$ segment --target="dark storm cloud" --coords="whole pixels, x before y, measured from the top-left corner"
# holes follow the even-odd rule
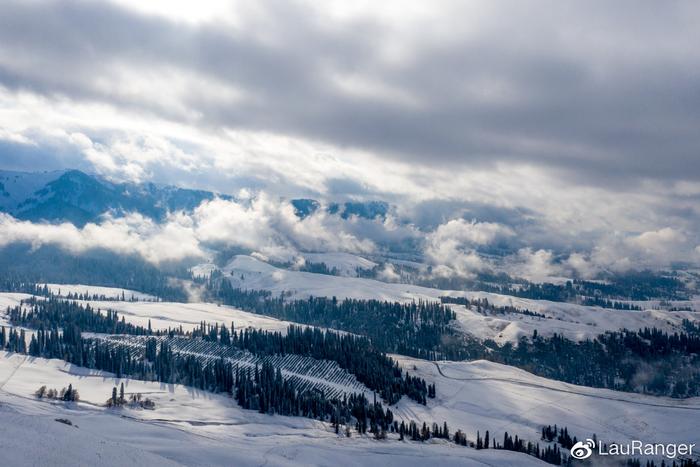
[[[481,167],[496,163],[524,163],[556,170],[577,183],[597,183],[613,189],[645,177],[667,180],[700,180],[700,52],[693,46],[700,38],[700,6],[692,3],[625,2],[537,3],[508,3],[472,35],[468,29],[476,26],[465,20],[465,32],[458,28],[459,22],[416,25],[413,37],[396,37],[387,25],[371,18],[335,23],[304,6],[289,2],[264,2],[266,15],[240,27],[214,22],[191,25],[138,14],[115,5],[101,3],[4,1],[0,6],[0,83],[10,89],[28,89],[45,95],[63,95],[75,100],[102,101],[212,129],[240,128],[273,132],[326,141],[338,146],[366,149],[389,158],[432,166]],[[239,91],[243,98],[235,105],[192,89],[181,103],[198,117],[185,116],[147,95],[125,95],[98,84],[119,68],[146,72],[156,65],[201,74],[203,87],[209,79]],[[379,91],[358,95],[338,86],[333,77],[344,77],[379,86]],[[408,59],[392,61],[385,58],[381,46],[392,41],[409,48]]]

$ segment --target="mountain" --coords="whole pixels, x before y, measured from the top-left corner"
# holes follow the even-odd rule
[[[381,201],[358,202],[354,201],[349,201],[340,204],[338,203],[331,203],[328,208],[328,212],[332,214],[338,214],[344,219],[354,216],[362,218],[371,219],[377,218],[384,219],[388,213],[389,209],[388,203]]]
[[[32,196],[32,194],[58,178],[66,172],[64,169],[59,171],[31,172],[0,171],[0,211],[11,212],[15,210],[19,203]]]
[[[212,199],[216,196],[233,199],[225,195],[218,195],[212,192],[157,185],[151,183],[143,184],[115,183],[94,175],[87,174],[77,170],[68,170],[44,173],[0,172],[0,209],[20,219],[35,221],[67,221],[79,226],[98,219],[105,211],[119,215],[128,212],[137,212],[145,216],[161,221],[169,211],[184,210],[192,210],[203,201]]]
[[[97,221],[101,215],[107,212],[119,215],[129,212],[136,212],[156,220],[163,220],[168,212],[182,210],[191,211],[204,201],[217,197],[233,200],[231,196],[203,190],[186,189],[167,185],[123,183],[115,183],[98,176],[75,170],[62,170],[49,172],[22,172],[0,171],[0,212],[6,212],[19,219],[32,221],[67,222],[80,226]],[[368,219],[385,218],[390,206],[382,201],[372,201],[366,202],[348,201],[340,203],[332,202],[325,209],[331,214],[336,214],[345,219],[354,216]],[[323,207],[319,201],[311,199],[291,199],[296,215],[300,218],[305,218]]]
[[[326,208],[327,212],[331,214],[338,214],[342,219],[347,219],[353,216],[368,219],[373,219],[377,218],[384,219],[388,213],[390,208],[389,204],[383,201],[347,201],[345,202],[331,202]],[[302,219],[312,214],[322,207],[318,201],[311,199],[294,199],[290,201],[295,209],[295,214]]]
[[[315,212],[321,207],[319,202],[315,200],[311,199],[292,199],[291,203],[295,210],[295,215],[301,219],[305,218],[309,216]]]

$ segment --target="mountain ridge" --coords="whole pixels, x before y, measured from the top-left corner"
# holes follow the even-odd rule
[[[123,215],[128,212],[135,212],[158,221],[163,221],[170,211],[192,211],[203,202],[217,198],[236,201],[234,196],[206,190],[183,188],[171,185],[159,185],[152,183],[119,183],[75,169],[65,169],[48,172],[32,172],[0,171],[0,212],[5,212],[18,219],[36,222],[68,222],[81,227],[90,222],[97,222],[104,213]],[[337,215],[345,219],[355,216],[368,219],[383,218],[389,213],[389,204],[383,201],[355,201],[331,202],[325,207],[316,199],[289,199],[295,210],[295,214],[302,219],[323,208],[331,215]]]

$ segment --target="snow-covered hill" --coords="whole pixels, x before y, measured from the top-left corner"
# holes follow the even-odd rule
[[[306,262],[311,263],[324,263],[330,270],[334,269],[339,275],[352,277],[357,276],[357,270],[360,269],[370,270],[375,267],[377,263],[353,254],[339,252],[337,253],[304,253],[303,256]]]
[[[29,465],[15,452],[23,445],[32,451],[31,460],[51,460],[51,465],[138,465],[326,465],[422,465],[426,459],[445,465],[542,465],[537,459],[512,452],[468,450],[439,440],[424,445],[338,436],[326,423],[299,418],[263,415],[240,409],[232,398],[182,386],[124,379],[127,393],[139,392],[156,401],[156,411],[129,408],[114,410],[101,407],[114,386],[123,381],[108,373],[78,367],[63,362],[0,352],[0,416],[12,423],[0,423],[0,440],[11,449],[9,465]],[[537,443],[543,425],[564,425],[580,439],[594,434],[605,441],[683,442],[700,444],[695,428],[700,417],[700,398],[680,400],[583,387],[542,378],[515,368],[484,361],[468,362],[434,362],[393,355],[410,373],[437,385],[437,397],[424,406],[404,397],[392,410],[398,419],[441,423],[445,420],[452,429],[464,429],[470,439],[487,430],[495,437],[506,432]],[[672,330],[681,318],[694,313],[654,311],[630,312],[515,298],[491,294],[447,292],[451,294],[488,298],[492,303],[515,305],[547,315],[547,319],[519,314],[489,316],[455,305],[459,323],[471,334],[510,340],[533,330],[583,337],[619,327],[640,327],[654,323]],[[239,257],[226,272],[237,285],[303,294],[388,298],[392,300],[435,299],[446,292],[439,290],[360,279],[281,270],[248,257]],[[94,308],[115,309],[130,322],[162,329],[179,326],[191,330],[202,321],[283,332],[290,323],[215,304],[154,302],[88,301]],[[82,403],[73,404],[39,401],[31,395],[42,384],[59,389],[71,383],[80,391]],[[308,373],[309,364],[288,360],[285,376],[309,379],[304,384],[322,383],[323,376]],[[334,374],[333,389],[360,390],[357,381],[337,369],[323,367]],[[0,310],[18,304],[27,294],[0,293]],[[69,290],[118,295],[121,290],[75,285]],[[55,418],[67,418],[78,428],[56,422]],[[50,436],[51,442],[35,441]],[[1,324],[8,324],[0,312]]]
[[[330,425],[309,419],[266,415],[240,409],[228,396],[213,394],[182,386],[113,378],[111,374],[73,366],[58,360],[33,359],[0,351],[0,439],[2,463],[18,467],[40,465],[64,466],[87,465],[114,466],[166,466],[177,465],[200,466],[358,466],[377,465],[403,467],[419,466],[429,462],[447,466],[533,466],[546,465],[535,458],[514,452],[468,449],[444,442],[418,443],[391,441],[377,441],[364,437],[336,435]],[[107,409],[102,406],[114,387],[123,381],[126,393],[139,392],[155,401],[155,411],[139,409]],[[82,402],[72,403],[38,401],[32,394],[41,384],[60,389],[69,383],[79,390]],[[70,420],[73,426],[58,422],[57,418]]]
[[[67,171],[58,169],[57,171],[35,172],[0,171],[0,211],[13,211],[35,193],[49,183],[57,179]]]
[[[51,293],[64,297],[70,294],[86,295],[90,297],[95,295],[99,296],[103,296],[109,299],[118,300],[123,297],[127,300],[150,301],[158,301],[158,297],[129,289],[111,287],[95,286],[91,286],[79,284],[54,284],[50,283],[46,285]]]
[[[103,459],[99,465],[123,465],[126,461],[139,465],[169,465],[173,462],[189,465],[261,465],[267,460],[270,465],[335,465],[334,460],[345,465],[420,465],[427,457],[443,465],[543,465],[531,457],[502,451],[475,451],[440,442],[425,444],[374,441],[367,438],[337,436],[328,424],[302,418],[264,415],[240,409],[230,397],[182,386],[116,378],[109,373],[77,367],[58,360],[47,360],[0,352],[0,396],[3,421],[12,420],[12,424],[0,424],[3,446],[13,446],[25,441],[41,458],[54,459],[53,465],[66,465],[86,459]],[[695,429],[700,411],[700,398],[677,400],[580,387],[537,377],[523,371],[488,362],[432,362],[396,356],[402,365],[437,385],[437,397],[424,406],[405,398],[392,408],[397,418],[440,422],[445,421],[454,429],[462,428],[473,441],[477,430],[500,434],[505,431],[538,442],[541,426],[556,423],[567,426],[572,434],[583,437],[595,434],[602,440],[621,442],[637,439],[648,442],[673,442],[700,443],[700,438]],[[113,387],[124,381],[126,394],[140,393],[156,402],[156,410],[102,408]],[[75,404],[39,401],[32,395],[39,386],[61,389],[69,384],[78,389],[82,402]],[[33,441],[44,432],[52,435],[45,445]],[[55,422],[54,418],[68,418],[78,429]],[[76,433],[84,439],[85,446],[78,448]],[[187,443],[188,453],[178,443]],[[28,465],[18,459],[13,465]]]
[[[485,361],[463,362],[432,362],[399,356],[394,356],[402,365],[428,381],[436,382],[437,397],[424,406],[402,398],[396,410],[398,416],[416,419],[446,420],[450,426],[461,426],[469,432],[489,430],[493,433],[516,433],[527,439],[537,440],[542,426],[557,424],[567,426],[570,432],[580,438],[586,438],[595,433],[599,439],[606,441],[625,442],[633,440],[648,442],[686,442],[700,444],[700,435],[695,428],[700,417],[700,397],[682,400],[642,395],[574,385],[539,377],[513,367]]]
[[[293,354],[257,356],[246,350],[240,350],[207,341],[182,338],[175,338],[95,334],[93,337],[114,348],[128,348],[132,354],[143,355],[148,340],[168,343],[173,353],[185,357],[194,357],[199,360],[210,363],[223,359],[238,368],[252,370],[266,363],[280,369],[282,376],[292,384],[297,392],[312,391],[322,392],[328,397],[341,399],[346,395],[362,393],[368,398],[372,397],[372,391],[357,380],[355,376],[342,368],[334,361],[314,359],[310,357]]]
[[[251,313],[232,307],[207,303],[138,302],[110,301],[89,301],[90,305],[95,308],[115,310],[129,322],[146,327],[150,319],[152,329],[165,329],[182,325],[184,330],[190,330],[199,326],[203,320],[211,324],[217,323],[229,326],[233,322],[236,328],[244,328],[249,327],[271,331],[285,332],[289,325],[294,323]]]
[[[234,286],[246,289],[265,289],[277,294],[289,291],[293,296],[301,298],[311,295],[343,298],[376,299],[393,301],[438,300],[440,296],[467,297],[473,299],[487,298],[490,303],[500,306],[511,306],[544,314],[546,318],[521,314],[493,315],[482,314],[458,305],[452,305],[465,332],[484,339],[489,338],[499,342],[516,342],[521,335],[531,335],[535,329],[542,335],[561,334],[572,339],[592,338],[606,331],[615,331],[622,328],[633,329],[655,327],[671,332],[679,330],[683,319],[700,320],[698,313],[681,311],[673,312],[662,310],[625,311],[542,300],[534,300],[484,292],[449,291],[405,284],[388,283],[370,279],[334,276],[289,270],[278,268],[249,256],[237,256],[222,269]]]

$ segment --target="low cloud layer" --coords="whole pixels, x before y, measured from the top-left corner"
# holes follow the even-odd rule
[[[90,223],[79,229],[70,223],[46,224],[18,220],[9,215],[0,213],[0,246],[21,242],[37,247],[44,245],[57,245],[73,253],[80,253],[93,249],[107,249],[119,253],[140,255],[149,262],[158,263],[188,259],[210,259],[215,251],[233,247],[249,250],[266,259],[278,261],[291,261],[302,251],[329,252],[345,251],[360,254],[373,253],[377,246],[369,238],[358,238],[351,231],[355,219],[344,220],[320,211],[302,220],[295,215],[293,207],[288,202],[276,201],[266,195],[262,194],[246,203],[240,203],[219,199],[204,202],[189,215],[182,212],[172,213],[164,222],[159,223],[137,214],[116,218],[106,216],[100,223]]]
[[[477,248],[492,244],[498,237],[511,237],[515,235],[511,229],[500,224],[469,222],[462,219],[455,219],[440,225],[435,230],[427,236],[425,249],[426,259],[433,267],[434,274],[440,276],[450,276],[454,275],[469,277],[487,268],[487,264],[477,252]]]
[[[385,218],[365,219],[354,216],[346,219],[322,209],[303,219],[297,217],[290,202],[262,193],[249,199],[236,202],[217,198],[204,202],[190,213],[173,212],[161,223],[136,213],[116,218],[105,214],[100,222],[88,224],[81,228],[68,223],[56,224],[36,223],[18,220],[7,214],[0,214],[0,247],[15,243],[27,243],[36,248],[46,245],[56,245],[76,255],[94,249],[106,249],[122,254],[137,254],[155,265],[184,260],[210,261],[217,252],[230,249],[247,251],[266,261],[298,263],[306,252],[343,252],[372,257],[392,257],[392,252],[403,248],[422,259],[430,276],[473,278],[479,273],[500,272],[535,282],[559,281],[569,277],[589,279],[632,270],[668,268],[675,263],[694,264],[700,262],[700,248],[689,235],[669,227],[632,235],[612,234],[599,237],[589,250],[555,252],[547,248],[518,247],[530,234],[527,228],[517,233],[507,225],[459,218],[450,220],[427,232],[412,223],[399,223],[392,213]],[[387,262],[379,273],[379,280],[399,281],[398,271]],[[511,249],[494,255],[494,245],[512,245]]]
[[[106,249],[123,254],[136,254],[153,263],[159,263],[169,261],[177,261],[190,257],[204,257],[204,252],[195,238],[192,224],[189,219],[179,216],[174,216],[166,223],[161,225],[139,215],[133,215],[116,219],[108,218],[99,224],[88,224],[82,228],[66,223],[56,225],[34,223],[27,221],[19,221],[8,215],[0,213],[0,247],[15,243],[28,243],[37,248],[46,245],[56,245],[76,255],[94,249]]]

